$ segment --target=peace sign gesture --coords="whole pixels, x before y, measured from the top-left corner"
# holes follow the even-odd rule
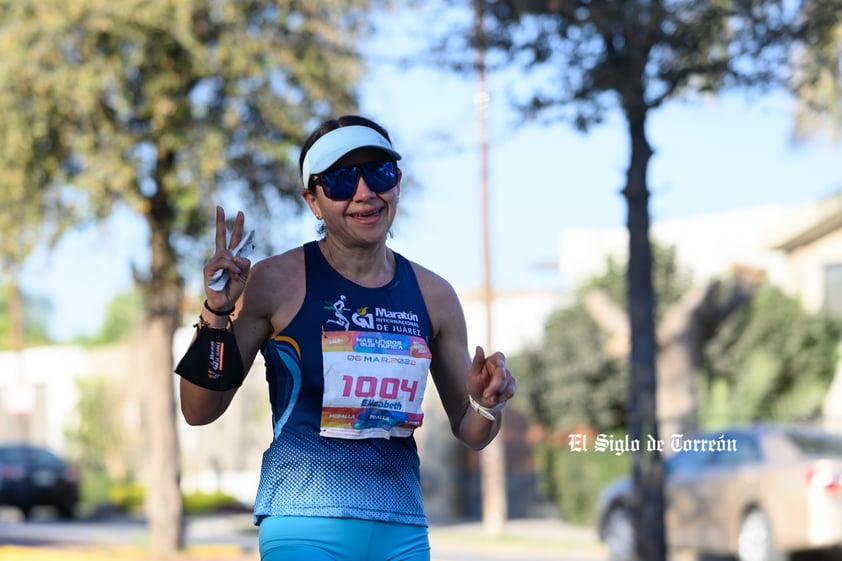
[[[208,305],[215,310],[232,310],[238,298],[242,294],[251,264],[247,257],[252,248],[251,241],[253,230],[244,235],[244,214],[238,210],[230,240],[227,239],[227,230],[225,222],[225,213],[223,207],[217,206],[216,213],[215,253],[211,259],[206,262],[203,270],[205,285],[205,289]]]

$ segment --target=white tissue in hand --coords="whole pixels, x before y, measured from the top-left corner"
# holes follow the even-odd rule
[[[233,255],[240,258],[247,258],[251,253],[254,248],[253,240],[254,230],[250,230],[243,238],[240,242],[232,251]],[[208,287],[218,292],[223,290],[229,278],[228,270],[220,268],[214,272],[208,283]]]

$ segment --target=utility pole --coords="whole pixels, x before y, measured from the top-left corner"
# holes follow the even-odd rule
[[[479,89],[474,99],[478,114],[478,124],[480,155],[482,226],[483,262],[483,275],[482,290],[485,312],[486,350],[493,352],[493,293],[491,264],[489,170],[488,109],[490,98],[487,81],[485,62],[485,38],[482,0],[474,0],[475,14],[475,30],[477,59],[476,63],[479,80]],[[486,533],[492,535],[502,535],[507,517],[506,468],[505,447],[503,430],[480,454],[483,529]]]

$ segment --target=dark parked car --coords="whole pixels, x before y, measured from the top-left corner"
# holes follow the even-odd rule
[[[688,549],[703,555],[734,556],[741,561],[778,561],[788,558],[790,553],[836,549],[842,546],[842,436],[814,427],[767,424],[757,424],[708,433],[685,441],[688,446],[665,459],[665,520],[668,546],[672,549]],[[599,533],[613,561],[626,561],[634,557],[635,539],[629,505],[632,487],[630,478],[623,478],[605,487],[600,500]]]
[[[79,475],[77,470],[66,461],[47,449],[31,445],[18,444],[14,445],[0,445],[0,505],[16,507],[27,517],[31,515],[33,508],[41,506],[55,508],[61,517],[70,518],[74,516],[79,496]]]

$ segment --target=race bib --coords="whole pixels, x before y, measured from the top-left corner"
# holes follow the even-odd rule
[[[403,437],[410,435],[423,421],[422,403],[432,354],[423,338],[414,336],[391,333],[360,331],[332,331],[323,333],[322,346],[324,370],[324,389],[320,431],[322,436],[351,439]]]

